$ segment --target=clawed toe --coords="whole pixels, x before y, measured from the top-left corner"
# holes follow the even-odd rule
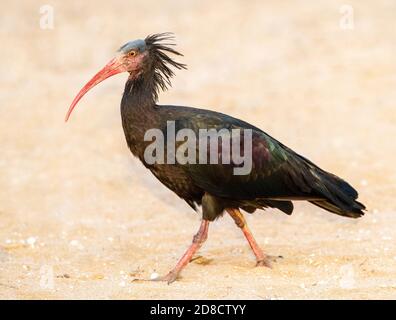
[[[258,260],[256,264],[257,268],[259,266],[262,266],[267,267],[272,269],[272,264],[268,258],[266,258],[262,260]]]
[[[162,281],[167,282],[168,285],[172,283],[177,280],[178,276],[178,274],[171,271],[167,275],[158,277],[150,280],[153,281]]]
[[[273,262],[277,262],[279,258],[280,259],[283,259],[283,256],[264,256],[266,257],[262,259],[257,261],[256,266],[264,266],[272,269],[273,266],[272,265]]]

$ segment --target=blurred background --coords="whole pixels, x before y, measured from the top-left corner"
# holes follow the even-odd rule
[[[395,107],[396,65],[395,1],[252,1],[146,1],[23,1],[4,3],[0,14],[0,184],[0,298],[126,298],[131,299],[170,298],[276,299],[293,298],[396,298],[396,205],[395,201],[396,111]],[[202,257],[185,269],[181,280],[169,286],[163,283],[137,282],[133,280],[167,272],[188,245],[201,217],[156,180],[129,152],[122,131],[119,106],[127,74],[119,75],[101,84],[85,96],[67,124],[62,121],[70,103],[83,84],[112,58],[116,50],[127,41],[166,31],[175,32],[178,50],[185,55],[180,61],[188,65],[188,71],[178,71],[171,90],[161,94],[159,102],[208,108],[233,115],[254,124],[322,167],[346,179],[360,191],[360,200],[368,206],[367,214],[359,220],[350,220],[332,215],[308,204],[298,203],[291,218],[270,209],[247,217],[257,240],[270,255],[282,256],[271,270],[254,267],[254,260],[243,236],[227,216],[214,223],[208,241],[201,251]]]

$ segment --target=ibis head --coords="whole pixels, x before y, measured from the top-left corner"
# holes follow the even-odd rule
[[[169,42],[174,39],[171,33],[162,33],[148,36],[144,40],[140,39],[128,42],[119,48],[114,58],[109,61],[102,69],[93,76],[91,80],[86,83],[76,96],[70,106],[64,121],[67,121],[76,105],[79,101],[88,91],[101,82],[110,77],[123,72],[129,72],[129,79],[136,79],[142,76],[152,76],[157,88],[166,89],[170,83],[170,79],[173,75],[173,71],[169,67],[169,65],[180,69],[186,66],[173,60],[165,53],[168,52],[178,55],[182,55],[169,46],[175,45]]]

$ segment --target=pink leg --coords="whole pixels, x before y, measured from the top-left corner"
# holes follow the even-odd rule
[[[155,279],[161,281],[167,281],[169,284],[175,281],[182,270],[191,260],[193,256],[199,249],[206,240],[208,235],[209,220],[202,220],[199,230],[193,238],[192,244],[190,246],[181,258],[173,269],[166,275],[162,277]]]
[[[241,228],[241,229],[245,236],[252,250],[256,257],[257,262],[256,266],[266,266],[271,268],[271,264],[268,258],[263,252],[262,250],[257,243],[248,227],[246,223],[246,221],[241,212],[237,209],[228,208],[227,211],[233,219],[238,227]]]

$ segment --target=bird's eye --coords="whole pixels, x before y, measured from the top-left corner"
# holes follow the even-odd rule
[[[133,50],[131,51],[127,54],[131,57],[132,57],[136,56],[137,52]]]

